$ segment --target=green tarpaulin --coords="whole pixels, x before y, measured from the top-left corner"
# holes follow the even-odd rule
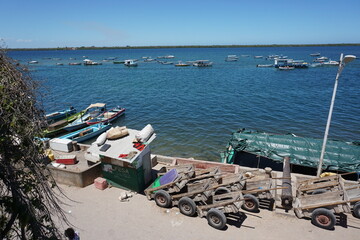
[[[292,134],[282,135],[271,134],[262,132],[245,130],[240,130],[240,131],[233,133],[227,149],[227,153],[222,156],[224,162],[231,163],[233,160],[231,154],[233,150],[238,151],[244,151],[272,159],[272,160],[282,162],[284,157],[289,156],[292,164],[310,167],[317,168],[320,156],[323,140],[321,139],[315,139],[296,136]],[[325,169],[328,167],[332,170],[337,170],[347,172],[360,172],[360,146],[359,142],[348,142],[329,140],[327,142],[325,154],[322,168]]]

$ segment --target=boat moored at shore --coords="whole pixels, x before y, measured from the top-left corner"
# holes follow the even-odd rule
[[[124,114],[125,114],[125,108],[122,108],[118,106],[118,107],[113,108],[101,114],[97,117],[91,119],[87,121],[86,122],[87,125],[91,125],[101,123],[106,123],[111,122],[118,118]]]

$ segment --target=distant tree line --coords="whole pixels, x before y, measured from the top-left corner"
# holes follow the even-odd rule
[[[84,46],[78,47],[68,47],[46,48],[19,48],[7,49],[13,51],[19,51],[42,50],[77,50],[75,49],[83,50],[106,49],[157,49],[170,48],[168,49],[175,48],[234,48],[257,47],[309,47],[344,46],[360,46],[360,43],[342,43],[340,44],[281,44],[259,45],[187,45],[165,46],[131,46],[129,45],[125,46],[103,47],[90,46],[88,47]]]

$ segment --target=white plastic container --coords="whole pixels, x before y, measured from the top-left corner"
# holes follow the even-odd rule
[[[69,152],[73,151],[73,149],[72,140],[66,139],[55,138],[50,140],[50,148],[56,151]]]

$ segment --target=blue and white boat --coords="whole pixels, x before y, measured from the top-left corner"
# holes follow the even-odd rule
[[[61,139],[67,139],[78,142],[78,143],[82,142],[99,135],[104,132],[110,129],[111,125],[107,123],[102,123],[98,124],[95,124],[70,133],[59,137]]]
[[[84,127],[88,125],[87,124],[86,122],[89,120],[97,117],[106,111],[106,104],[102,103],[94,103],[96,104],[92,104],[86,108],[83,114],[76,120],[71,123],[70,123],[64,127],[64,130],[71,132]]]
[[[48,122],[51,121],[60,120],[65,118],[76,113],[76,109],[75,108],[71,106],[69,109],[66,109],[61,111],[57,111],[52,113],[46,114],[46,116],[45,117]]]

